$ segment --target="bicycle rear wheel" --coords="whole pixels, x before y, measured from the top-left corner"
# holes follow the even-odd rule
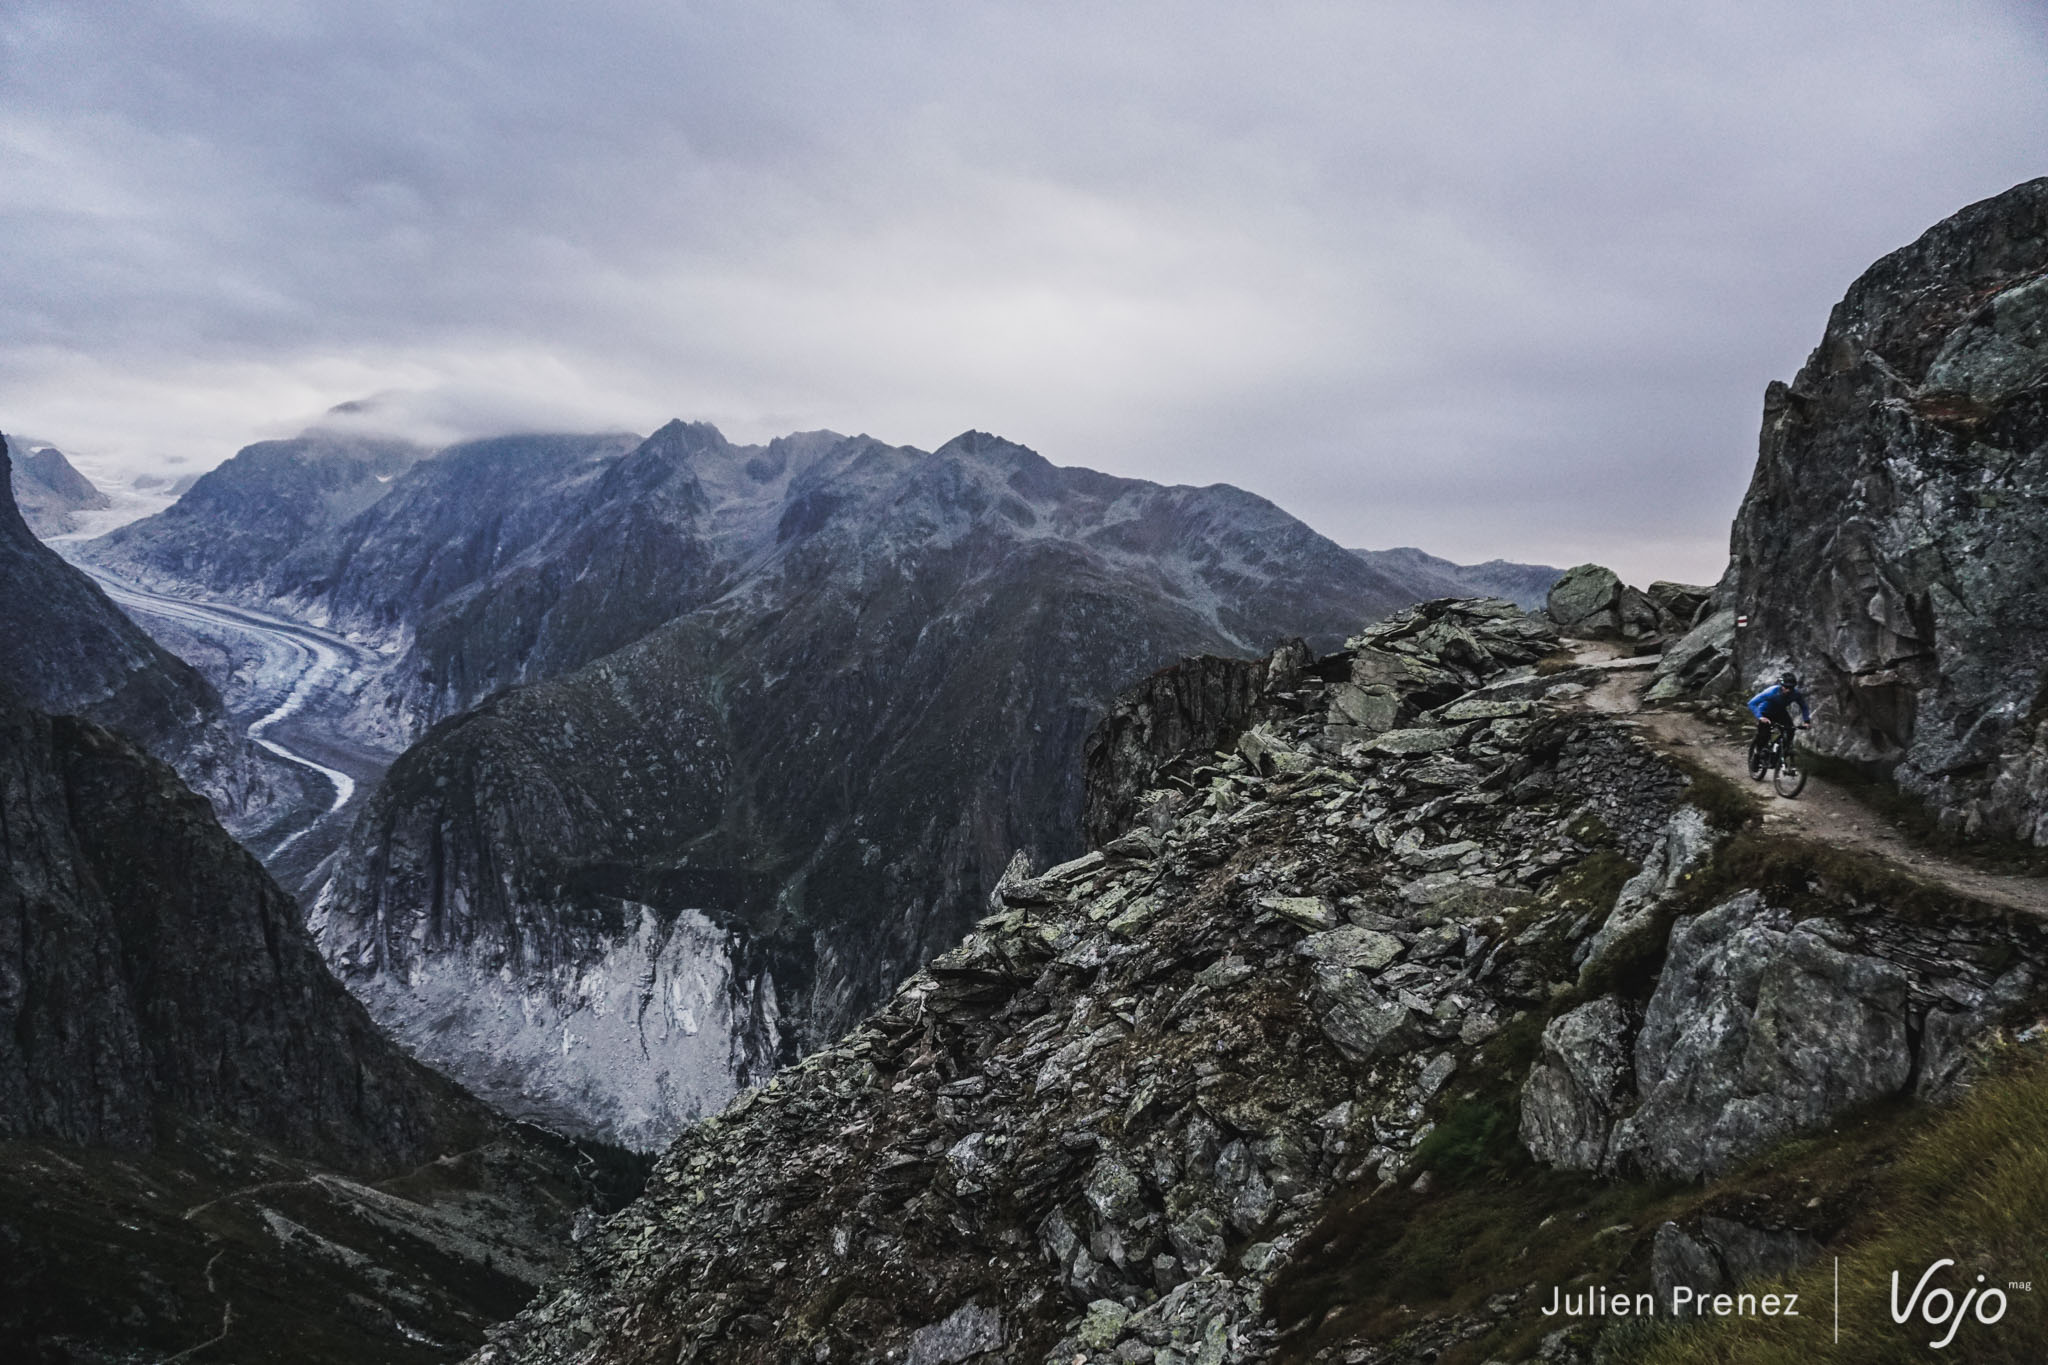
[[[1795,747],[1788,749],[1772,776],[1773,786],[1779,796],[1790,799],[1798,796],[1807,783],[1807,774]]]

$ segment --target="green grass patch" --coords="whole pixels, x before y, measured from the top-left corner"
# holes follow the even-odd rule
[[[1544,902],[1559,908],[1606,909],[1613,906],[1623,886],[1640,871],[1640,865],[1610,847],[1597,850],[1569,867],[1544,888]]]
[[[1454,1107],[1417,1155],[1438,1157],[1437,1183],[1426,1195],[1398,1187],[1356,1196],[1334,1208],[1305,1238],[1267,1297],[1278,1322],[1290,1328],[1280,1360],[1305,1363],[1326,1347],[1363,1338],[1386,1343],[1428,1315],[1477,1313],[1493,1295],[1538,1286],[1488,1331],[1454,1344],[1437,1357],[1438,1365],[1526,1359],[1560,1322],[1538,1311],[1554,1284],[1568,1290],[1596,1283],[1633,1292],[1650,1288],[1650,1253],[1658,1225],[1713,1214],[1758,1226],[1790,1223],[1831,1247],[1878,1237],[1899,1189],[1916,1189],[1915,1206],[1975,1196],[1967,1189],[1969,1163],[1998,1143],[1975,1139],[1947,1157],[1943,1173],[1922,1171],[1959,1114],[1895,1099],[1839,1119],[1830,1131],[1788,1141],[1707,1186],[1609,1181],[1539,1166],[1502,1127],[1514,1101],[1497,1086]],[[1604,1358],[1650,1365],[1697,1365],[1781,1359],[1744,1354],[1744,1342],[1717,1354],[1667,1356],[1688,1334],[1634,1329],[1609,1336]],[[2048,1114],[2004,1116],[1992,1125],[2009,1138],[2024,1132],[2048,1135]],[[1809,1304],[1825,1302],[1808,1286],[1793,1284]],[[2042,1190],[2033,1204],[2048,1204],[2048,1170],[2041,1171]],[[2048,1153],[2048,1136],[2034,1142]]]
[[[1411,1167],[1431,1171],[1432,1178],[1456,1185],[1470,1185],[1493,1176],[1511,1173],[1518,1169],[1522,1152],[1518,1135],[1519,1117],[1515,1106],[1495,1098],[1474,1098],[1455,1102],[1411,1155]]]
[[[1760,813],[1758,802],[1747,788],[1683,754],[1669,754],[1669,758],[1688,778],[1685,801],[1701,810],[1710,825],[1724,832],[1740,831],[1756,823]]]
[[[1745,890],[1757,890],[1773,903],[1799,914],[1837,913],[1846,905],[1879,905],[1891,913],[1919,917],[1974,916],[2003,913],[1947,889],[1914,878],[1884,858],[1857,850],[1759,830],[1746,830],[1729,841],[1702,872],[1697,873],[1679,900],[1679,912],[1694,914]]]
[[[1832,1319],[1708,1321],[1665,1330],[1658,1340],[1616,1357],[1646,1365],[1810,1365],[1816,1354],[1875,1365],[1901,1365],[1937,1358],[1927,1343],[1941,1336],[1917,1318],[1902,1327],[1891,1318],[1892,1273],[1900,1272],[1902,1300],[1928,1265],[1945,1256],[1958,1262],[1930,1283],[1962,1291],[1978,1283],[2003,1288],[2014,1279],[2034,1284],[2031,1293],[2007,1289],[2007,1311],[1995,1326],[1965,1321],[1943,1356],[1988,1365],[2036,1365],[2048,1355],[2048,1239],[2048,1061],[2037,1055],[2007,1065],[1978,1084],[1957,1106],[1924,1119],[1893,1162],[1870,1182],[1867,1218],[1836,1241],[1841,1261],[1841,1341],[1831,1341]],[[1833,1307],[1833,1259],[1813,1265],[1790,1281],[1806,1302]]]

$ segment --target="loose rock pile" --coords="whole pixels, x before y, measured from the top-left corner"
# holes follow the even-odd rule
[[[1605,955],[1664,932],[1723,837],[1687,801],[1690,779],[1616,722],[1572,709],[1584,671],[1533,666],[1556,650],[1556,626],[1502,601],[1431,602],[1363,632],[1328,660],[1292,648],[1217,683],[1215,661],[1191,661],[1207,681],[1158,675],[1125,700],[1091,751],[1092,829],[1118,831],[1085,856],[1039,873],[1014,863],[978,927],[848,1035],[680,1137],[637,1202],[590,1242],[580,1264],[475,1358],[490,1365],[568,1360],[1224,1362],[1266,1359],[1278,1337],[1263,1295],[1320,1214],[1345,1192],[1431,1181],[1414,1156],[1489,1038],[1595,979]],[[1523,1094],[1525,1138],[1544,1160],[1584,1168],[1696,1175],[1880,1093],[1949,1083],[1970,1035],[2014,1008],[2031,978],[1945,964],[1963,943],[1871,915],[1849,927],[1789,917],[1751,893],[1681,920],[1649,1000],[1607,992],[1550,1019]],[[1849,1028],[1884,1042],[1863,1072],[1815,1088],[1798,1051],[1849,1040],[1772,1033],[1811,1007],[1843,1004]],[[1213,747],[1169,754],[1150,738],[1195,730]],[[1408,1359],[1407,1348],[1365,1346],[1346,1359]],[[1992,963],[1994,929],[1975,929],[1970,950]]]

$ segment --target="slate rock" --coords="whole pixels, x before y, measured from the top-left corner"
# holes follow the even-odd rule
[[[1539,1055],[1522,1087],[1520,1137],[1533,1156],[1557,1168],[1595,1171],[1603,1165],[1613,1124],[1631,1096],[1632,1062],[1627,1017],[1617,997],[1604,996],[1559,1015],[1544,1027]]]
[[[943,1320],[919,1330],[911,1335],[906,1365],[952,1365],[1000,1349],[1003,1340],[1002,1317],[998,1310],[970,1302],[957,1309]]]
[[[1637,1038],[1635,1058],[1641,1105],[1613,1131],[1608,1167],[1631,1164],[1652,1173],[1689,1180],[1718,1174],[1781,1138],[1818,1128],[1840,1113],[1901,1091],[1912,1077],[1913,1061],[1908,1035],[1906,972],[1886,960],[1836,949],[1810,926],[1768,906],[1758,893],[1748,891],[1701,915],[1681,919],[1672,930],[1667,959]]]
[[[2048,179],[2033,179],[1964,209],[1866,270],[1832,311],[1819,345],[1790,384],[1773,383],[1765,394],[1758,464],[1732,529],[1728,604],[1751,619],[1736,641],[1735,677],[1746,688],[1790,666],[1813,682],[1816,749],[1884,771],[1961,831],[2048,844],[2048,708],[2038,704],[2048,675],[2048,402],[2043,401],[2048,344]]]

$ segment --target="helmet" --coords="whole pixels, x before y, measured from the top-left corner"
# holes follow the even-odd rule
[[[1779,679],[1779,683],[1783,686],[1790,688],[1796,688],[1798,684],[1798,679],[1794,673],[1787,671],[1782,674]]]

